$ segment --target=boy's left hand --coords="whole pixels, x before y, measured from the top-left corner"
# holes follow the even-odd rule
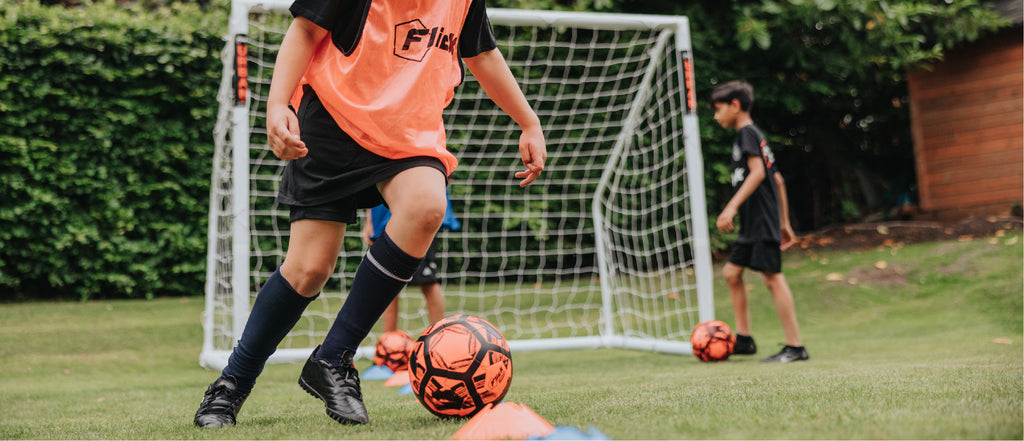
[[[515,178],[521,178],[520,187],[524,187],[536,180],[544,169],[547,155],[546,148],[546,143],[542,132],[538,129],[528,129],[523,131],[520,137],[519,148],[523,162],[527,170],[515,173]]]
[[[796,242],[796,236],[794,231],[791,226],[787,224],[782,226],[781,231],[781,240],[780,249],[785,250],[793,246]]]

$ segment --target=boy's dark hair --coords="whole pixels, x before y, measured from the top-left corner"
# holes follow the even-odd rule
[[[754,100],[754,93],[753,88],[749,83],[738,80],[734,80],[722,84],[714,88],[711,95],[711,103],[731,103],[733,99],[738,100],[742,111],[749,112],[752,107]]]

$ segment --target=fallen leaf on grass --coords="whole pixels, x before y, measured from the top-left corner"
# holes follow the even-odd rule
[[[1007,345],[1012,344],[1012,340],[1011,340],[1007,338],[997,338],[992,340],[992,343],[1001,344],[1005,344]]]
[[[830,281],[842,281],[844,277],[843,276],[842,274],[838,273],[830,273],[826,275],[825,280]]]

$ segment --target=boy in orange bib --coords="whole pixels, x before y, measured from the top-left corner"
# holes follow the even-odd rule
[[[200,427],[231,426],[268,358],[333,274],[347,225],[356,222],[356,211],[386,202],[393,214],[384,231],[367,252],[350,285],[350,293],[322,344],[311,353],[298,380],[302,388],[325,403],[327,415],[344,424],[364,424],[370,421],[361,396],[358,373],[351,362],[357,348],[388,305],[406,285],[428,249],[445,215],[447,179],[458,163],[447,149],[442,114],[463,77],[462,62],[469,68],[489,97],[521,127],[520,151],[525,169],[514,174],[525,187],[543,172],[547,148],[538,117],[531,108],[495,44],[483,0],[403,1],[373,0],[296,0],[290,9],[295,18],[284,37],[276,62],[267,105],[268,142],[277,158],[288,160],[277,199],[290,206],[290,240],[284,263],[261,287],[242,335],[220,377],[209,386],[193,421]]]

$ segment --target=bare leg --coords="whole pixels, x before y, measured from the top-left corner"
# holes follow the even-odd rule
[[[381,318],[384,332],[389,332],[397,330],[399,306],[398,305],[398,298],[396,297],[385,310]]]
[[[418,167],[406,170],[379,184],[378,188],[388,205],[392,215],[384,229],[395,245],[410,256],[421,257],[425,255],[442,221],[447,206],[444,177],[438,170],[428,167]],[[382,315],[382,325],[385,332],[398,329],[399,309],[397,296],[388,306]]]
[[[791,291],[783,273],[764,273],[765,282],[773,297],[776,308],[785,336],[786,344],[790,346],[799,347],[803,345],[799,333],[797,322],[794,302]]]
[[[432,324],[444,318],[445,312],[445,304],[440,283],[435,283],[419,285],[420,287],[425,299],[428,312],[429,323]]]
[[[736,334],[751,336],[751,323],[749,313],[748,298],[745,284],[743,278],[743,267],[732,263],[726,263],[722,272],[730,291],[735,318]]]
[[[445,313],[443,296],[440,283],[428,283],[420,285],[420,289],[425,299],[428,312],[429,323],[431,324],[443,318]],[[382,323],[384,332],[398,330],[399,310],[398,299],[396,298],[388,307],[382,316]]]
[[[443,220],[447,205],[444,176],[439,170],[429,167],[416,167],[402,172],[383,182],[378,186],[392,213],[385,230],[393,242],[406,253],[415,257],[424,257]]]
[[[415,167],[401,172],[377,185],[391,209],[392,215],[383,233],[367,251],[352,280],[348,296],[315,356],[320,359],[333,361],[343,359],[347,353],[353,353],[412,277],[441,223],[447,207],[444,174],[431,167]]]
[[[334,270],[339,256],[346,227],[343,223],[319,220],[303,219],[291,223],[289,245],[285,260],[281,268],[281,274],[298,293],[306,297],[312,297],[320,292]]]

